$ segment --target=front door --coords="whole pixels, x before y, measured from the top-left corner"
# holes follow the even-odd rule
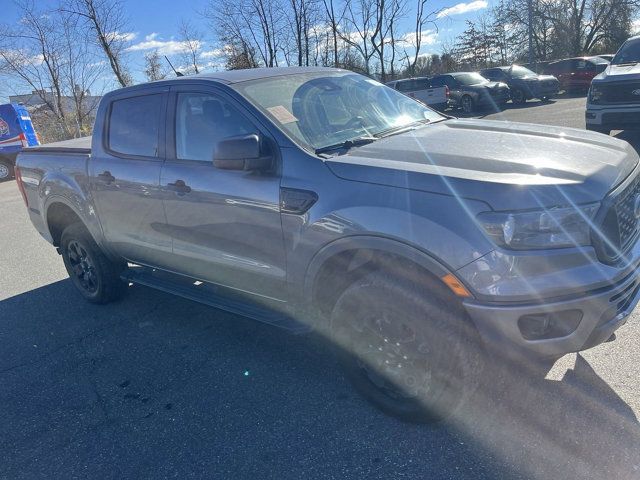
[[[106,241],[114,251],[130,261],[157,266],[163,266],[163,260],[171,250],[171,238],[164,227],[166,222],[159,181],[164,152],[164,123],[168,89],[151,89],[142,93],[126,93],[114,98],[101,114],[106,123],[95,128],[102,127],[104,142],[92,145],[92,154],[89,164],[89,173],[94,201]]]
[[[277,149],[267,140],[268,135],[248,113],[230,99],[215,90],[193,90],[197,87],[180,86],[172,89],[167,116],[175,121],[167,123],[167,135],[169,142],[168,157],[162,169],[161,180],[168,230],[173,239],[173,250],[170,260],[172,270],[200,280],[209,281],[251,293],[284,300],[285,270],[285,255],[279,207],[280,178],[276,168],[269,172],[232,171],[215,168],[212,161],[216,143],[224,138],[252,133],[260,135],[266,148]]]

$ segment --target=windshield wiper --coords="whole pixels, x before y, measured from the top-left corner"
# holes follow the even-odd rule
[[[640,62],[634,61],[630,62],[618,63],[611,63],[611,65],[616,66],[626,66],[635,65],[639,63]]]
[[[347,149],[368,144],[378,140],[378,137],[368,136],[361,136],[363,137],[358,137],[334,144],[322,147],[315,150],[315,153],[318,154],[326,153],[332,151],[342,149]]]
[[[383,130],[374,134],[375,138],[382,138],[393,135],[404,133],[413,130],[417,128],[421,125],[430,123],[431,121],[427,119],[414,122],[407,125],[399,126],[394,127]]]

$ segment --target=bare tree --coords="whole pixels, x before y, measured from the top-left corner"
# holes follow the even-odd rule
[[[278,66],[278,55],[281,50],[282,34],[286,27],[285,20],[282,14],[281,0],[212,0],[204,13],[205,18],[209,19],[220,40],[223,44],[228,44],[241,47],[241,51],[247,53],[254,51],[264,66],[271,67]]]
[[[16,3],[18,9],[24,13],[18,29],[5,26],[0,47],[0,59],[2,63],[2,69],[17,80],[29,86],[56,119],[63,136],[70,136],[65,109],[62,103],[63,91],[62,77],[64,61],[62,35],[60,24],[52,14],[55,13],[37,8],[33,0],[23,0]]]
[[[323,2],[328,23],[331,29],[333,54],[333,65],[336,66],[338,65],[338,36],[339,26],[342,20],[342,16],[338,16],[335,9],[334,0],[323,0]]]
[[[63,90],[67,92],[67,96],[71,98],[73,105],[72,113],[75,120],[75,136],[81,136],[88,135],[91,131],[98,104],[96,95],[102,87],[99,83],[100,78],[104,75],[104,64],[95,50],[91,48],[91,43],[87,32],[79,27],[76,18],[65,15],[61,18],[62,24],[64,45],[63,54],[65,59],[62,70],[62,77],[64,84]]]
[[[125,65],[125,52],[129,42],[127,31],[128,24],[121,0],[66,0],[63,11],[76,15],[83,19],[94,34],[97,43],[104,53],[119,84],[123,87],[132,84],[132,79]]]
[[[423,41],[423,34],[428,26],[432,26],[437,33],[436,21],[439,10],[433,11],[428,11],[427,6],[429,0],[417,0],[416,11],[414,19],[414,31],[408,36],[412,37],[412,46],[414,50],[412,59],[409,59],[409,55],[405,52],[408,62],[409,72],[415,72],[420,55]]]
[[[392,75],[394,75],[396,50],[396,40],[394,34],[394,27],[399,17],[404,14],[405,6],[404,0],[375,0],[374,7],[375,15],[375,27],[370,37],[370,41],[373,49],[377,55],[381,81],[384,82],[387,80],[386,65],[388,61]],[[391,58],[387,60],[386,51],[387,44],[390,48]]]
[[[161,80],[167,77],[167,73],[162,65],[161,57],[157,49],[150,52],[148,52],[144,55],[145,65],[145,69],[144,71],[147,81],[154,81]]]
[[[179,27],[179,37],[184,47],[184,51],[182,55],[183,62],[188,68],[188,73],[192,72],[196,74],[200,73],[198,61],[203,47],[203,34],[193,26],[193,24],[189,21],[182,20]]]
[[[298,66],[309,65],[313,39],[313,28],[319,16],[317,0],[287,0],[288,3],[283,4],[284,9],[283,14],[288,20],[289,28],[293,35]],[[290,9],[290,15],[286,8]]]
[[[372,36],[376,31],[377,22],[376,13],[377,2],[370,0],[346,0],[345,7],[345,13],[343,17],[344,28],[339,30],[338,35],[342,41],[357,51],[362,58],[365,73],[370,76],[371,70],[371,60],[376,51],[371,46]]]
[[[91,96],[90,91],[99,88],[99,80],[103,74],[103,67],[96,50],[86,38],[86,30],[78,27],[76,18],[57,10],[47,10],[37,7],[34,0],[22,0],[16,4],[23,13],[19,28],[3,25],[0,46],[0,72],[11,80],[14,85],[30,88],[41,106],[34,113],[34,121],[45,140],[55,140],[84,135],[90,131],[97,104],[95,97]]]

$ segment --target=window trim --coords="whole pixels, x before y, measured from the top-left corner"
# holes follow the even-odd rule
[[[105,152],[114,157],[122,159],[135,160],[141,160],[159,162],[163,162],[166,154],[166,142],[165,129],[162,125],[166,125],[167,102],[168,90],[164,89],[161,90],[147,90],[140,92],[132,92],[127,95],[116,96],[110,99],[106,114],[102,138],[102,146]],[[109,138],[113,105],[117,101],[143,97],[152,95],[159,95],[161,100],[160,116],[158,132],[158,150],[156,156],[149,156],[130,154],[123,152],[119,152],[111,148]]]
[[[165,162],[169,162],[173,164],[196,165],[209,164],[213,169],[213,158],[211,161],[192,159],[181,159],[177,157],[177,144],[176,139],[177,117],[177,104],[179,94],[200,94],[214,96],[218,97],[222,101],[228,103],[249,120],[255,127],[261,137],[268,141],[273,152],[274,162],[274,166],[273,170],[274,174],[280,175],[280,148],[272,133],[268,129],[254,114],[240,103],[220,89],[213,86],[210,87],[194,83],[195,84],[176,85],[172,86],[168,96],[165,127],[166,149]],[[228,172],[239,173],[234,171]]]

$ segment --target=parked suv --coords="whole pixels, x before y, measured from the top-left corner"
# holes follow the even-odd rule
[[[297,332],[317,329],[336,351],[348,377],[359,391],[381,409],[405,419],[426,420],[452,414],[478,387],[484,362],[511,352],[534,358],[553,358],[600,344],[622,325],[638,301],[640,249],[637,207],[640,194],[639,157],[629,143],[582,130],[484,120],[447,118],[410,98],[365,77],[342,69],[302,68],[240,70],[185,77],[129,87],[105,94],[98,109],[93,138],[27,149],[19,155],[16,176],[33,226],[58,249],[75,289],[89,302],[106,303],[123,295],[132,281]]]
[[[495,108],[503,107],[510,99],[509,87],[505,83],[489,81],[478,73],[472,72],[458,72],[434,76],[431,80],[432,86],[446,86],[449,90],[450,105],[462,109],[464,113],[471,113],[478,109],[490,107]]]
[[[593,79],[588,96],[586,111],[586,125],[587,129],[607,134],[612,130],[640,129],[640,35],[629,39],[621,47],[608,67],[600,74]]]
[[[445,86],[439,86],[433,85],[429,77],[415,77],[417,78],[402,79],[389,82],[386,85],[399,91],[435,109],[442,111],[448,107],[449,99],[449,89]]]
[[[513,66],[489,68],[481,71],[480,74],[489,80],[506,83],[510,87],[512,101],[517,104],[523,104],[530,99],[536,99],[546,100],[557,94],[559,90],[559,83],[558,79],[550,75],[539,75],[532,71],[524,67],[517,65],[511,65]]]
[[[578,90],[585,91],[589,88],[593,78],[604,71],[610,62],[597,56],[584,57],[565,59],[549,63],[544,69],[545,74],[553,75],[559,80],[561,89],[567,91]]]

